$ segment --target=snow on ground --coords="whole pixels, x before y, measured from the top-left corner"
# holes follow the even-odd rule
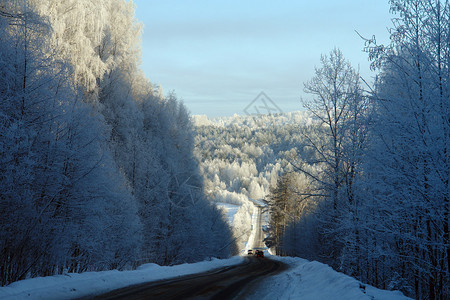
[[[256,215],[257,215],[259,211],[257,207],[255,205],[253,208],[253,212],[251,216],[251,230],[250,235],[243,251],[242,250],[243,255],[247,253],[249,249],[253,249],[254,242],[257,229],[256,226],[257,226],[256,219],[257,219]]]
[[[410,299],[398,291],[391,291],[381,290],[368,285],[363,285],[355,279],[342,273],[337,272],[327,265],[314,261],[310,261],[299,258],[287,257],[280,257],[267,255],[272,259],[281,261],[291,266],[287,271],[268,278],[260,282],[257,289],[250,295],[246,295],[246,299],[288,299],[311,300],[323,299],[348,300],[403,300]]]
[[[80,274],[71,273],[62,275],[29,279],[13,283],[8,286],[0,288],[0,299],[4,300],[39,299],[70,299],[101,294],[114,289],[136,284],[203,272],[227,266],[235,265],[241,263],[245,258],[239,256],[223,260],[214,259],[192,264],[185,264],[174,266],[159,266],[155,264],[146,264],[133,271],[120,271],[88,272]],[[370,300],[404,300],[409,299],[399,292],[381,290],[368,285],[362,285],[356,279],[335,271],[327,265],[317,262],[312,262],[299,258],[273,256],[265,254],[272,259],[281,261],[291,266],[288,270],[277,275],[269,277],[259,282],[257,288],[250,293],[245,293],[245,299],[288,299],[311,300],[321,299]]]
[[[111,290],[142,283],[208,271],[226,266],[230,266],[240,264],[245,258],[237,256],[229,259],[214,259],[197,263],[172,266],[161,266],[154,264],[145,264],[132,271],[119,271],[115,270],[99,272],[71,273],[60,275],[45,277],[41,277],[24,280],[13,283],[5,287],[0,287],[0,299],[5,300],[38,299],[46,300],[59,299],[70,299],[93,295],[101,294]]]
[[[233,224],[234,217],[238,210],[241,205],[229,204],[231,203],[215,202],[216,206],[221,209],[224,213],[230,226]]]
[[[267,205],[261,200],[263,199],[256,199],[248,198],[248,200],[252,202],[254,204],[258,206],[262,206],[260,207]]]
[[[220,201],[215,203],[218,208],[221,209],[224,215],[228,220],[233,233],[238,249],[240,254],[246,253],[246,246],[248,243],[252,230],[252,216],[255,212],[254,206],[253,202],[247,200],[247,196],[243,195],[239,195],[245,200],[240,204],[225,202]]]

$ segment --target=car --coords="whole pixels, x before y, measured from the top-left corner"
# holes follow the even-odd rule
[[[264,258],[264,252],[261,250],[256,250],[255,254],[257,258],[258,257]]]
[[[249,249],[248,251],[248,255],[253,255],[253,253],[252,249]]]

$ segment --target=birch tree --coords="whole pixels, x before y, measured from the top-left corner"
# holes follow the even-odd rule
[[[353,190],[353,184],[357,170],[357,160],[354,147],[360,147],[362,124],[360,120],[364,115],[363,98],[358,74],[344,58],[342,52],[338,49],[333,49],[328,56],[322,54],[320,67],[316,67],[315,76],[305,84],[305,92],[312,95],[311,99],[303,100],[303,105],[313,114],[320,129],[319,137],[307,133],[303,135],[307,142],[307,146],[313,151],[315,158],[306,162],[305,166],[312,165],[319,166],[315,169],[310,170],[297,163],[297,168],[311,178],[315,184],[316,190],[305,197],[314,196],[321,201],[323,224],[322,233],[330,235],[329,245],[324,247],[324,256],[337,258],[342,247],[341,242],[336,237],[340,222],[345,210],[354,201]],[[333,259],[328,262],[334,265],[337,263]]]
[[[70,65],[66,63],[52,50],[50,41],[51,27],[27,2],[15,2],[3,1],[1,7],[1,53],[2,75],[0,86],[1,101],[0,108],[2,134],[1,139],[2,158],[0,163],[1,175],[1,237],[0,250],[2,254],[1,266],[2,284],[32,276],[52,275],[67,269],[75,272],[106,269],[112,266],[122,267],[135,259],[135,249],[139,245],[140,225],[136,220],[136,208],[111,157],[105,143],[104,130],[100,116],[87,105],[80,101],[71,80]],[[130,232],[135,233],[131,239],[124,237]]]

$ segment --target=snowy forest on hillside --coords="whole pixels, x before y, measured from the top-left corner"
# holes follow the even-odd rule
[[[193,156],[194,138],[189,113],[173,93],[165,97],[161,89],[148,81],[139,69],[141,28],[134,17],[134,7],[131,1],[119,0],[86,1],[82,0],[39,0],[19,1],[1,0],[0,5],[0,269],[1,285],[31,277],[92,270],[129,269],[146,262],[153,262],[162,265],[199,261],[211,257],[227,257],[234,252],[231,233],[220,211],[206,200],[197,162]]]
[[[315,128],[311,126],[312,120],[306,112],[294,112],[284,114],[251,116],[240,116],[224,117],[209,119],[205,116],[193,116],[196,131],[195,146],[195,153],[201,163],[200,168],[204,178],[205,192],[213,202],[239,205],[239,209],[234,217],[232,226],[237,243],[241,248],[248,240],[250,233],[251,215],[253,211],[253,199],[262,203],[265,198],[276,185],[280,174],[294,171],[290,162],[298,156],[305,157],[310,153],[302,139],[301,131],[305,130],[309,132]]]

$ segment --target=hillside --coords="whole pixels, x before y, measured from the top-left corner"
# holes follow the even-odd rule
[[[206,192],[212,201],[218,203],[223,207],[220,203],[226,203],[229,211],[230,204],[238,207],[234,216],[230,217],[235,236],[238,240],[238,246],[243,249],[250,234],[250,227],[253,202],[249,200],[263,200],[276,185],[280,175],[284,173],[293,171],[292,161],[311,154],[305,148],[305,144],[302,140],[302,134],[313,130],[313,120],[307,113],[299,111],[284,114],[251,116],[245,116],[235,115],[230,117],[210,118],[206,116],[193,116],[193,120],[197,134],[195,138],[195,154],[200,162],[200,171],[204,178]]]

